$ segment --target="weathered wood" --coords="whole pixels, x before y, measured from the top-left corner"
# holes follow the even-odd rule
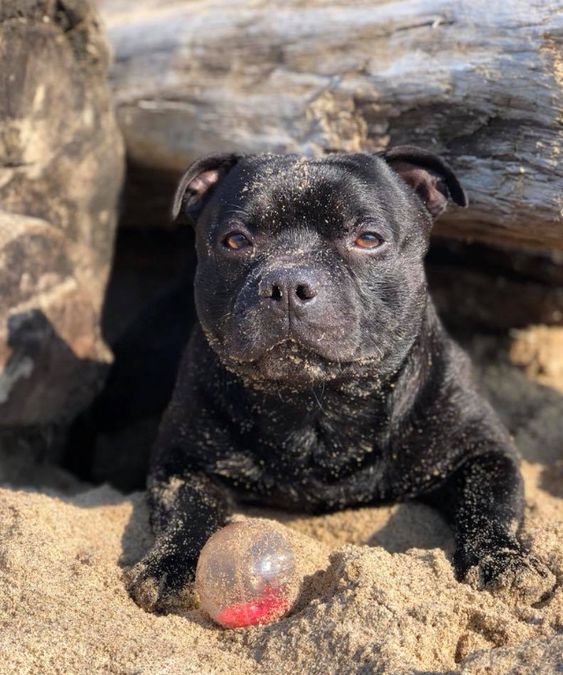
[[[111,105],[106,79],[108,52],[94,11],[86,0],[26,0],[22,2],[0,1],[0,250],[0,446],[4,449],[10,436],[21,446],[22,429],[36,429],[39,444],[47,439],[41,429],[65,423],[91,400],[103,378],[110,356],[100,334],[100,315],[112,254],[117,201],[123,175],[123,146]]]
[[[177,171],[194,158],[218,150],[301,152],[318,155],[330,150],[376,150],[390,143],[412,142],[448,155],[462,178],[473,202],[469,211],[456,210],[439,222],[438,234],[533,249],[563,249],[563,164],[559,159],[563,143],[561,86],[563,81],[563,2],[559,0],[460,0],[361,1],[303,0],[98,0],[116,59],[110,73],[121,123],[131,160],[154,169]]]

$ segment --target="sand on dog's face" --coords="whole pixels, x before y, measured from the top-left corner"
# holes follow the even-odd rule
[[[253,511],[252,515],[273,515],[301,534],[299,555],[311,573],[317,568],[327,570],[313,577],[294,614],[273,625],[234,631],[220,629],[195,609],[180,615],[154,616],[139,609],[127,595],[121,577],[123,567],[137,561],[150,544],[147,513],[141,493],[127,499],[107,486],[72,495],[61,489],[19,490],[0,488],[0,673],[227,673],[231,674],[262,673],[410,673],[417,671],[502,674],[553,673],[563,664],[563,590],[559,584],[553,596],[539,607],[511,607],[487,593],[481,593],[455,581],[448,557],[452,549],[451,531],[433,510],[418,504],[347,511],[322,517],[301,517]],[[496,364],[485,371],[484,383],[528,461],[523,465],[527,495],[526,530],[536,552],[563,580],[563,396],[534,384],[513,369]]]
[[[154,616],[139,609],[126,594],[121,578],[121,565],[133,562],[147,545],[147,515],[141,494],[127,499],[107,487],[72,496],[0,489],[0,517],[4,531],[0,564],[0,672],[228,673],[285,672],[330,673],[369,672],[404,673],[416,670],[506,673],[518,663],[522,672],[553,672],[563,656],[563,636],[555,634],[563,628],[563,593],[559,587],[551,600],[539,608],[511,608],[487,593],[479,593],[456,581],[442,545],[452,549],[448,528],[432,510],[415,504],[339,513],[323,517],[286,519],[286,524],[332,548],[328,570],[311,584],[309,600],[293,615],[273,625],[232,632],[218,628],[195,609],[182,615]],[[549,490],[541,487],[546,469],[540,465],[526,464],[528,532],[536,539],[535,549],[560,576],[563,571],[563,467],[549,470]],[[312,569],[326,564],[326,549],[313,540],[301,549]]]

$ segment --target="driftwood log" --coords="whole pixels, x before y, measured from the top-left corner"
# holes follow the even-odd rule
[[[471,209],[453,211],[438,225],[438,235],[538,251],[563,250],[563,130],[561,124],[563,109],[563,2],[559,0],[458,0],[363,1],[351,0],[254,0],[97,0],[114,50],[111,78],[121,127],[125,134],[130,160],[152,172],[178,172],[192,159],[216,150],[302,152],[314,155],[333,150],[377,150],[391,143],[416,143],[449,156],[471,197]]]
[[[109,53],[92,7],[83,0],[29,0],[14,2],[0,0],[0,449],[19,451],[28,445],[37,455],[53,440],[53,430],[62,426],[92,399],[104,378],[111,357],[100,333],[100,315],[112,256],[117,200],[123,173],[123,144],[113,113],[106,77]]]

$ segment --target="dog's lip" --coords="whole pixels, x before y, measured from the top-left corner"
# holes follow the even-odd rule
[[[270,356],[277,350],[284,352],[287,354],[315,355],[319,358],[323,358],[319,354],[299,342],[293,338],[287,336],[278,340],[262,350],[258,356],[254,355],[249,358],[239,355],[231,359],[242,364],[259,363]]]
[[[310,346],[305,344],[298,339],[291,335],[284,338],[280,339],[266,349],[265,350],[258,360],[263,358],[278,350],[289,355],[301,355],[305,356],[310,355],[314,355],[325,360],[329,360]]]
[[[280,339],[273,344],[269,346],[259,355],[252,358],[240,358],[232,359],[241,364],[248,365],[258,365],[274,355],[287,359],[296,358],[305,361],[313,361],[334,367],[343,366],[360,363],[366,360],[358,358],[337,359],[326,356],[308,345],[304,344],[292,336],[287,336]],[[275,354],[276,350],[281,353]]]

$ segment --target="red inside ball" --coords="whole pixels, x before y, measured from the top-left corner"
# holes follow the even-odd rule
[[[288,600],[279,588],[266,587],[261,597],[246,603],[237,603],[225,608],[217,617],[217,621],[226,628],[236,628],[269,623],[280,617],[288,610],[289,606]]]

